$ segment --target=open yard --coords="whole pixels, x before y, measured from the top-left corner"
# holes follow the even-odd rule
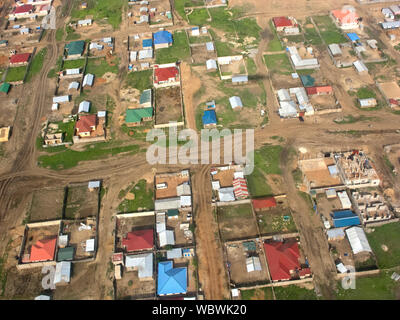
[[[156,57],[156,63],[159,64],[170,63],[175,62],[180,60],[184,60],[190,57],[190,51],[188,42],[186,32],[182,31],[175,31],[173,34],[173,42],[171,47],[165,48],[157,49],[155,53]]]
[[[297,229],[290,211],[290,209],[284,206],[278,205],[277,207],[273,208],[266,209],[261,211],[256,211],[257,222],[258,222],[261,234],[266,235],[297,232]]]
[[[330,16],[326,15],[327,16],[317,16],[313,17],[314,22],[315,22],[319,29],[321,36],[324,40],[327,45],[334,43],[342,43],[347,42],[346,38],[336,26],[332,20]]]
[[[149,70],[134,72],[132,72],[128,74],[125,80],[125,87],[130,87],[138,89],[140,91],[151,88],[152,86],[152,78],[153,72],[151,69]]]
[[[26,66],[21,66],[19,67],[10,67],[7,72],[7,74],[5,80],[7,82],[15,82],[22,81],[24,78],[27,68]]]
[[[288,56],[284,53],[280,53],[282,54],[278,54],[264,55],[264,60],[266,64],[269,71],[269,72],[273,73],[286,74],[290,74],[294,71],[291,65]]]
[[[146,183],[146,180],[142,179],[135,184],[130,190],[121,190],[120,195],[124,197],[124,200],[120,204],[118,208],[120,212],[129,212],[146,211],[150,211],[154,209],[153,190],[153,185]]]
[[[266,287],[262,288],[253,289],[245,290],[241,290],[241,299],[244,300],[273,300],[273,296],[272,289],[271,287]]]
[[[112,62],[107,62],[105,58],[89,58],[88,61],[86,69],[86,73],[94,74],[97,78],[101,77],[106,73],[110,72],[115,74],[118,73],[118,59],[114,58]]]
[[[275,295],[277,300],[317,300],[317,297],[315,293],[314,289],[311,289],[294,285],[290,285],[288,286],[284,286],[274,287],[274,289]]]
[[[65,210],[65,219],[80,219],[88,217],[97,216],[99,208],[99,189],[95,189],[92,191],[89,190],[87,183],[80,185],[72,185],[67,188],[67,192]]]
[[[176,121],[178,122],[183,121],[182,109],[181,98],[181,90],[180,86],[173,86],[175,87],[161,88],[157,89],[155,95],[155,102],[156,106],[155,115],[155,124],[167,124],[171,121]]]
[[[63,215],[64,198],[65,194],[65,188],[54,188],[50,189],[44,189],[38,190],[33,193],[31,207],[27,215],[29,222],[36,222],[41,221],[61,219]]]
[[[129,300],[134,299],[154,297],[156,289],[155,283],[155,279],[145,280],[140,281],[137,270],[133,271],[126,271],[126,267],[123,271],[122,279],[116,280],[116,284],[117,290],[116,295],[118,300]]]
[[[86,60],[84,59],[79,59],[75,60],[66,60],[63,62],[63,66],[62,69],[64,70],[69,69],[80,68],[82,73],[82,70],[84,67],[86,63]]]
[[[242,239],[249,238],[257,236],[257,229],[252,212],[251,204],[240,204],[242,205],[228,206],[218,207],[217,213],[218,217],[218,222],[221,235],[223,241],[231,240],[236,239]]]

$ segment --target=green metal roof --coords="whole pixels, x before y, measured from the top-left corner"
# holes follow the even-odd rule
[[[8,93],[9,90],[11,85],[9,83],[5,82],[0,86],[0,92]]]
[[[66,248],[61,248],[58,250],[57,261],[64,261],[73,260],[74,254],[74,248],[72,247],[64,247]]]
[[[68,55],[72,55],[81,54],[83,53],[84,49],[85,42],[82,40],[78,40],[80,41],[75,41],[68,43],[65,47],[68,53]]]
[[[245,247],[246,251],[255,251],[256,249],[256,245],[254,241],[246,241],[248,242],[243,242],[243,246]]]
[[[152,97],[151,93],[152,95],[151,89],[146,89],[148,90],[144,90],[140,96],[140,104],[145,104],[143,103],[151,102],[151,97]]]
[[[312,87],[314,85],[315,81],[315,80],[312,76],[308,75],[300,75],[301,80],[305,88],[306,87]]]
[[[179,214],[179,210],[177,209],[168,209],[167,212],[167,214],[169,217],[178,215]]]
[[[134,123],[141,122],[143,118],[152,117],[153,113],[153,108],[151,107],[147,107],[149,108],[128,109],[126,112],[126,123]]]

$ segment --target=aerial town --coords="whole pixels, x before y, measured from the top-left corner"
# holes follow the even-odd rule
[[[0,237],[0,300],[400,300],[400,1],[370,0],[267,0],[5,0],[0,3]],[[222,151],[215,157],[215,141],[237,151],[237,130],[241,138],[252,132],[252,172],[247,172],[247,161],[224,157]],[[187,161],[150,161],[149,152],[155,149],[173,159],[173,151],[188,154]],[[211,149],[193,149],[186,131],[203,143],[212,137]],[[218,137],[204,136],[203,132],[216,132]]]

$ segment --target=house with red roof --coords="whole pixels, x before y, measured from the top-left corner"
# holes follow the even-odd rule
[[[300,262],[301,257],[299,248],[298,243],[295,239],[288,239],[284,241],[266,241],[264,244],[264,248],[271,276],[272,281],[282,281],[301,278],[311,275],[311,272],[309,268],[302,268]]]
[[[34,244],[33,244],[31,248],[30,257],[29,261],[32,262],[50,261],[54,259],[55,252],[57,240],[57,237],[53,237],[51,238],[39,240]]]
[[[128,233],[126,237],[122,239],[122,245],[128,253],[129,252],[143,250],[152,249],[154,245],[154,240],[153,229],[147,229],[143,230],[139,230],[133,231]]]
[[[307,93],[307,95],[318,95],[327,94],[331,94],[333,93],[333,89],[332,87],[328,85],[329,86],[321,86],[307,87],[305,88]]]
[[[166,64],[164,65],[159,65],[155,66],[154,73],[154,86],[157,87],[173,86],[181,84],[180,83],[179,74],[179,70],[177,66],[174,64]]]
[[[234,194],[236,199],[244,199],[248,198],[249,194],[247,186],[246,180],[243,178],[238,177],[233,180],[233,188]]]
[[[98,119],[96,114],[91,114],[89,115],[83,115],[79,116],[79,120],[76,122],[75,127],[75,135],[76,135],[82,138],[85,137],[90,137],[91,133],[96,130],[96,128],[98,123]]]
[[[294,23],[289,18],[282,16],[280,17],[274,17],[272,20],[275,27],[278,32],[282,31],[286,28],[289,28],[294,26]]]
[[[34,12],[34,7],[30,4],[25,4],[21,6],[16,6],[13,10],[9,15],[9,18],[15,18],[30,17]]]
[[[265,209],[276,207],[277,205],[276,201],[274,197],[264,197],[266,198],[252,199],[252,201],[253,207],[255,211],[259,211]]]
[[[333,10],[331,11],[331,15],[334,20],[334,21],[341,29],[346,30],[351,29],[355,29],[359,27],[359,17],[356,12],[355,10],[349,9],[339,9],[337,10]]]
[[[10,57],[10,65],[13,66],[27,65],[29,61],[31,54],[29,53],[17,53],[19,54],[15,54]]]

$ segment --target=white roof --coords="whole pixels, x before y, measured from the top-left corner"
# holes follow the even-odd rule
[[[83,112],[89,112],[90,108],[90,102],[88,101],[82,101],[79,105],[78,113]]]
[[[54,110],[52,111],[58,110],[59,106],[59,104],[57,103],[53,103],[51,109],[52,110]]]
[[[337,44],[331,44],[328,46],[330,51],[331,51],[332,55],[342,55],[342,51],[339,45]]]
[[[93,23],[92,22],[92,19],[83,19],[85,20],[80,20],[78,21],[78,25],[89,24]]]
[[[100,181],[90,181],[88,184],[88,188],[99,188],[100,186]]]
[[[181,204],[181,198],[179,197],[175,197],[173,198],[161,199],[155,200],[155,210],[161,210],[176,209],[180,208]]]
[[[53,103],[58,103],[69,102],[70,100],[70,96],[68,95],[64,95],[66,96],[57,96],[53,97]]]
[[[309,101],[306,91],[304,87],[298,87],[294,88],[290,88],[289,91],[291,94],[295,94],[298,102],[300,105],[304,105],[308,103]]]
[[[399,14],[400,12],[400,7],[397,5],[392,5],[389,7],[391,11],[393,11],[394,14]]]
[[[214,47],[213,42],[207,42],[206,45],[207,51],[214,51]]]
[[[354,254],[355,254],[366,251],[368,252],[372,252],[372,250],[369,244],[366,236],[363,229],[361,227],[357,227],[355,226],[345,230],[351,246]]]
[[[182,249],[180,248],[175,248],[171,250],[168,250],[167,253],[167,259],[171,259],[180,258],[182,257]]]
[[[34,300],[51,300],[50,297],[51,296],[44,295],[40,295],[36,297],[35,296]]]
[[[130,51],[130,61],[136,61],[137,59],[137,51]]]
[[[108,43],[112,43],[113,41],[112,37],[105,37],[104,39],[103,37],[103,42]]]
[[[238,297],[239,295],[239,290],[235,288],[236,289],[232,289],[231,291],[232,295],[232,297]]]
[[[326,192],[326,196],[329,197],[336,197],[336,193],[335,189],[327,189]]]
[[[107,111],[98,111],[97,115],[99,118],[106,117]]]
[[[246,264],[247,272],[257,271],[261,271],[262,270],[260,261],[259,257],[250,257],[246,259]]]
[[[217,65],[215,60],[211,59],[210,59],[206,61],[206,64],[207,70],[212,69],[217,69]]]
[[[75,68],[71,69],[67,69],[65,70],[66,74],[67,75],[71,75],[80,74],[80,68]]]
[[[336,265],[337,268],[340,273],[346,273],[348,270],[344,265],[343,263],[340,263]]]
[[[156,216],[156,232],[158,233],[163,231],[166,230],[166,225],[165,221],[166,217],[165,216],[165,212],[161,213],[157,213]]]
[[[353,63],[353,64],[358,72],[362,72],[367,71],[368,73],[368,69],[362,61],[358,60],[354,62]]]
[[[162,247],[168,245],[174,245],[175,243],[174,236],[174,232],[171,230],[165,230],[163,231],[158,233],[159,235],[160,247]]]
[[[287,89],[279,89],[277,92],[278,97],[279,101],[289,101],[291,100],[289,92]]]
[[[233,76],[232,79],[232,83],[241,82],[248,82],[248,76],[246,75],[236,75],[238,76]]]
[[[56,268],[54,278],[54,284],[64,282],[70,283],[71,262],[69,261],[63,261],[61,262],[56,263]]]
[[[60,246],[67,246],[68,244],[68,235],[61,235],[63,234],[59,235],[58,240],[59,247]]]
[[[85,87],[87,85],[91,86],[93,85],[94,75],[89,73],[85,75],[83,82],[83,87]]]
[[[152,277],[153,275],[153,254],[151,253],[142,253],[144,254],[132,255],[127,255],[125,258],[125,263],[126,267],[134,268],[136,267],[138,271],[138,276],[139,278],[143,278]]]
[[[191,195],[191,191],[190,186],[188,183],[184,183],[182,184],[177,186],[177,194],[178,196],[187,195]]]
[[[218,181],[212,181],[212,189],[215,190],[219,190],[220,188],[220,182]]]
[[[366,99],[359,99],[360,106],[363,107],[375,106],[377,103],[375,98],[368,98]]]
[[[218,190],[219,194],[219,200],[222,202],[226,202],[235,201],[234,191],[233,187],[227,187],[225,188],[221,188]]]
[[[182,195],[184,196],[180,196],[180,207],[184,207],[191,206],[191,196],[189,195]]]
[[[241,101],[240,97],[236,96],[233,96],[229,98],[229,101],[231,105],[232,109],[234,109],[238,107],[243,107],[242,101]]]
[[[89,50],[95,49],[99,50],[101,50],[105,47],[103,45],[93,42],[91,42],[89,46]]]
[[[80,82],[74,81],[70,83],[68,88],[69,90],[72,89],[76,89],[76,90],[78,89],[80,84],[78,83]]]
[[[91,252],[95,251],[95,239],[90,239],[86,240],[86,252]]]
[[[396,20],[398,21],[394,21],[382,22],[382,27],[385,29],[390,29],[399,28],[400,26],[400,20]]]
[[[335,228],[327,230],[327,233],[328,239],[344,238],[345,235],[343,229],[339,228]]]
[[[337,192],[337,194],[341,203],[343,209],[350,209],[352,205],[350,200],[345,190],[341,192]]]
[[[234,172],[234,177],[235,179],[240,178],[244,178],[244,172],[242,171],[238,171]]]
[[[151,48],[147,48],[149,49],[144,49],[139,51],[139,55],[138,59],[140,60],[145,59],[149,59],[153,57],[153,49]]]
[[[280,107],[278,111],[280,116],[283,117],[295,117],[297,116],[297,112],[296,105],[294,101],[281,101],[280,103]]]

